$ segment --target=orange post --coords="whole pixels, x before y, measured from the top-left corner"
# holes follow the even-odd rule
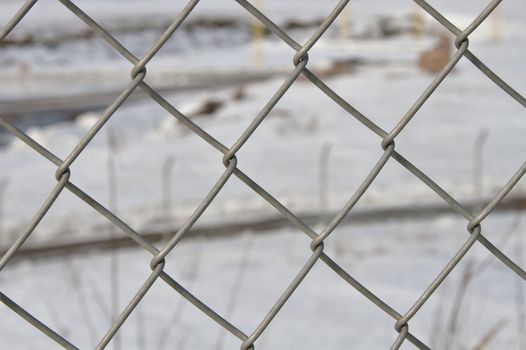
[[[339,18],[339,28],[340,36],[341,40],[350,40],[351,38],[351,32],[350,13],[350,9],[348,4],[343,10],[340,15]]]
[[[422,9],[418,4],[414,4],[413,17],[413,35],[416,41],[420,40],[423,35],[423,25],[424,21]]]
[[[498,43],[500,41],[501,37],[501,8],[502,4],[498,5],[493,11],[491,15],[491,38],[494,43]]]
[[[252,24],[252,39],[253,47],[254,63],[257,68],[260,68],[264,66],[264,58],[263,45],[264,33],[264,26],[254,17]],[[255,6],[261,11],[263,4],[263,0],[255,0]]]

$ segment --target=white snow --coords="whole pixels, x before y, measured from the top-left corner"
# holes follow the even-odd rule
[[[184,241],[168,256],[166,270],[199,298],[246,333],[250,333],[262,319],[311,254],[307,237],[298,231],[288,229],[269,234],[250,234],[222,239],[199,239]],[[342,227],[331,236],[326,245],[326,252],[353,276],[399,312],[404,313],[412,304],[466,239],[465,221],[455,217],[413,222],[392,222],[374,225]],[[320,261],[316,265],[256,344],[259,349],[336,349],[340,348],[387,349],[395,339],[394,320],[358,293]],[[110,254],[93,253],[82,257],[70,257],[66,260],[38,260],[33,263],[14,264],[2,273],[2,291],[81,348],[93,348],[111,324],[106,311],[110,306],[108,276]],[[516,318],[520,310],[516,300],[522,281],[495,259],[483,269],[490,254],[477,244],[409,324],[411,331],[434,348],[446,348],[441,342],[452,337],[447,333],[455,297],[470,266],[478,271],[466,290],[465,299],[460,310],[454,348],[472,348],[492,327],[504,320],[505,325],[489,344],[498,348],[519,349]],[[166,338],[165,348],[202,349],[236,349],[241,342],[229,334],[225,336],[223,345],[218,347],[223,331],[212,321],[159,280],[121,329],[122,348],[139,350],[142,336],[147,349],[159,349],[160,338]],[[0,307],[0,336],[12,349],[55,349],[54,345],[9,310]],[[139,250],[118,252],[121,269],[121,309],[126,304],[148,275],[150,256]],[[504,251],[515,258],[519,258],[514,249],[521,241],[520,234],[509,230],[516,215],[498,215],[490,218],[484,227],[489,238],[497,242],[513,233],[503,246]],[[240,285],[233,308],[228,306],[235,285]],[[247,268],[241,281],[237,280],[241,266]]]
[[[181,225],[223,173],[222,154],[195,135],[152,100],[126,101],[71,167],[73,183],[108,207],[108,142],[110,131],[117,141],[112,157],[118,177],[115,202],[119,216],[141,233],[166,224]],[[239,168],[296,213],[341,208],[382,155],[381,140],[306,80],[300,77],[238,153]],[[524,161],[526,123],[524,108],[507,95],[464,58],[397,138],[396,149],[462,203],[473,199],[475,139],[485,131],[488,136],[482,152],[482,197],[494,196]],[[217,239],[184,240],[168,257],[167,270],[205,302],[247,333],[252,331],[309,257],[309,240],[294,229],[285,229],[274,232]],[[390,16],[404,26],[415,7],[410,1],[351,1],[352,40],[341,40],[335,27],[311,50],[309,66],[315,70],[326,68],[336,60],[358,59],[366,63],[347,74],[323,78],[327,84],[384,130],[391,130],[434,77],[420,73],[415,63],[419,53],[433,45],[437,24],[426,15],[425,36],[417,41],[407,33],[389,38],[363,36],[377,26],[378,15]],[[0,47],[0,82],[0,101],[124,89],[132,66],[99,39],[60,43],[56,50],[38,44],[38,40],[82,33],[86,28],[58,2],[41,0],[9,37],[14,41],[33,35],[36,45]],[[422,221],[382,223],[338,228],[329,239],[326,249],[343,267],[397,310],[405,313],[467,237],[465,220],[451,216]],[[12,263],[0,275],[1,290],[82,349],[93,347],[109,326],[109,253],[93,253],[83,256]],[[394,321],[319,262],[256,345],[258,349],[329,349],[344,348],[385,349],[395,340]],[[159,280],[121,331],[124,349],[163,348],[157,343],[166,335],[166,348],[238,349],[239,341],[229,335],[222,338],[220,329],[190,305],[180,304],[175,293]],[[475,278],[462,305],[454,348],[472,348],[500,322],[506,322],[491,343],[496,348],[519,349],[517,295],[524,295],[522,282],[499,262],[494,262]],[[256,71],[249,33],[219,32],[212,39],[209,32],[175,38],[148,66],[148,82],[166,86],[180,73]],[[56,167],[18,140],[12,139],[0,151],[0,183],[7,183],[2,199],[0,247],[16,239],[54,186]],[[242,99],[233,98],[239,87],[163,94],[168,101],[229,148],[285,80],[284,74],[268,80],[244,85]],[[78,5],[142,56],[182,7],[185,1],[77,0]],[[491,20],[470,36],[470,49],[520,93],[526,95],[524,3],[517,0],[502,2],[501,39],[497,44],[490,39]],[[33,245],[108,236],[107,221],[65,189],[26,244]],[[471,260],[478,267],[490,254],[477,245],[410,323],[411,331],[440,350],[446,348],[454,297]],[[440,202],[438,196],[392,159],[357,205],[357,209]],[[232,176],[199,223],[219,222],[275,214],[275,210],[244,184]],[[64,160],[104,111],[90,111],[69,122],[26,128],[27,134]],[[55,345],[6,308],[0,308],[0,348],[18,349],[55,349]],[[336,1],[313,2],[264,0],[264,12],[279,23],[318,20],[330,12]],[[147,276],[151,257],[139,250],[121,251],[121,307],[128,301]],[[503,244],[516,214],[494,214],[484,222],[484,234],[523,266],[521,227]],[[233,1],[201,1],[190,18],[234,18],[249,32],[250,16]],[[464,2],[450,0],[430,2],[461,29],[488,3],[483,0]],[[294,51],[273,37],[263,41],[264,70],[290,73]],[[329,208],[320,208],[320,153],[323,145],[332,145],[329,157]],[[171,183],[172,210],[166,218],[163,206],[163,167],[168,160],[175,159]],[[228,311],[229,297],[241,265],[247,267],[234,310]],[[5,23],[23,2],[6,0],[0,4],[0,23]],[[219,109],[208,115],[195,115],[207,101],[220,101]],[[293,32],[298,42],[304,42],[316,27]],[[120,31],[143,23],[152,28],[139,33]],[[524,195],[526,188],[522,180],[510,195]],[[226,40],[215,47],[211,41]],[[248,263],[242,259],[249,248]]]
[[[306,81],[297,81],[239,153],[239,167],[271,193],[292,205],[294,210],[308,211],[318,208],[320,160],[321,145],[329,142],[333,147],[329,158],[330,208],[340,208],[372,168],[381,155],[380,139]],[[115,157],[118,172],[117,201],[119,213],[139,228],[160,215],[162,166],[168,157],[175,157],[173,180],[174,213],[179,221],[186,217],[211,188],[224,170],[219,153],[150,100],[125,104],[95,138],[72,166],[72,181],[104,204],[108,203],[107,147],[108,129],[116,135],[118,147]],[[481,130],[487,130],[489,136],[483,152],[485,162],[483,174],[487,196],[495,194],[521,165],[524,160],[516,150],[524,148],[524,110],[466,62],[462,62],[459,68],[450,76],[397,139],[397,150],[462,202],[472,197],[474,141]],[[365,68],[356,74],[328,80],[329,85],[361,111],[386,130],[391,129],[431,80],[411,67]],[[13,170],[3,176],[10,182],[5,194],[5,226],[18,232],[55,184],[53,167],[15,139],[0,155],[4,168]],[[282,77],[270,81],[247,86],[245,99],[238,101],[231,100],[232,90],[193,95],[171,96],[168,100],[187,112],[209,98],[225,102],[213,115],[195,117],[194,121],[225,145],[230,146],[248,125],[282,82]],[[364,205],[428,202],[439,199],[406,170],[391,160],[363,199]],[[95,114],[91,113],[78,121],[28,130],[29,135],[60,157],[64,159],[95,121]],[[209,211],[211,216],[238,215],[247,211],[267,210],[266,204],[236,179],[231,179]],[[58,200],[48,219],[53,221],[86,220],[87,231],[97,215],[77,198],[65,193]],[[518,73],[514,77],[514,87],[523,92],[526,80]],[[46,230],[45,237],[57,230],[55,226],[42,225],[37,231]],[[521,181],[513,193],[521,194],[525,186]],[[504,68],[504,76],[512,71]]]

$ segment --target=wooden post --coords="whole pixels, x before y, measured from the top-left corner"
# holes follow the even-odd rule
[[[418,4],[414,4],[413,17],[412,15],[413,25],[413,37],[414,37],[416,41],[418,41],[422,38],[423,34],[423,27],[424,21],[422,9]]]
[[[320,209],[324,212],[328,210],[329,204],[329,159],[332,147],[332,145],[329,141],[323,144],[320,154],[319,165],[320,163],[319,174],[319,197]]]
[[[254,65],[258,68],[262,68],[264,65],[264,56],[263,47],[264,31],[265,29],[261,22],[260,24],[259,19],[253,18],[252,25],[252,38],[254,61]],[[263,4],[263,0],[255,0],[255,6],[261,11]]]
[[[162,205],[163,219],[168,220],[172,215],[172,180],[173,168],[175,164],[175,156],[171,154],[166,157],[162,169],[161,193],[162,199]]]
[[[351,37],[351,30],[350,13],[350,9],[348,4],[342,11],[339,17],[340,19],[339,23],[339,27],[340,37],[342,41],[350,41]]]
[[[481,200],[484,198],[483,194],[484,190],[483,183],[483,170],[484,172],[483,163],[483,155],[484,147],[486,143],[489,133],[487,129],[481,129],[478,134],[475,140],[474,146],[473,161],[473,181],[474,201]],[[477,210],[482,210],[482,208],[477,208]]]
[[[501,4],[494,9],[491,15],[491,38],[493,42],[493,43],[497,43],[500,41],[501,37],[501,8],[502,4]]]

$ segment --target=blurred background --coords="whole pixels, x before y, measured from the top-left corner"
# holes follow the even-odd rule
[[[65,190],[16,256],[0,273],[0,290],[81,349],[94,347],[148,276],[151,256],[84,202]],[[224,171],[222,155],[138,88],[115,114],[71,166],[71,181],[161,248],[193,212]],[[58,1],[40,0],[0,45],[0,114],[63,160],[129,83],[133,65]],[[149,64],[145,81],[186,116],[226,146],[232,145],[293,70],[294,51],[233,0],[202,0]],[[167,257],[166,270],[187,289],[247,334],[252,332],[311,255],[309,237],[290,226],[271,205],[233,175],[196,225]],[[318,232],[338,213],[382,156],[381,139],[335,103],[307,79],[300,76],[237,155],[239,168]],[[412,1],[398,0],[381,1],[353,0],[309,53],[308,67],[350,104],[388,132],[393,128],[454,54],[454,36]],[[441,198],[392,158],[341,226],[326,241],[325,250],[341,267],[403,315],[467,239],[466,220],[452,211]],[[474,213],[492,199],[524,162],[526,111],[464,57],[396,139],[396,150]],[[434,349],[526,349],[525,282],[477,243],[409,324],[412,332]],[[393,320],[319,261],[256,344],[257,349],[387,349],[397,337]],[[109,346],[113,349],[238,349],[241,343],[162,282],[158,280]],[[20,236],[55,184],[55,166],[0,127],[0,250],[5,251]],[[101,25],[137,57],[143,57],[187,3],[179,0],[74,0],[75,4]],[[526,40],[525,3],[520,0],[506,0],[470,36],[470,50],[520,94],[526,93]],[[483,235],[525,269],[523,212],[526,188],[521,180],[503,204],[483,222]],[[313,34],[338,1],[256,0],[250,1],[301,45]],[[0,306],[0,344],[7,349],[54,349],[57,345],[7,308]],[[428,2],[462,30],[488,5],[488,0],[434,0]],[[0,0],[0,25],[4,26],[24,2],[17,0]]]

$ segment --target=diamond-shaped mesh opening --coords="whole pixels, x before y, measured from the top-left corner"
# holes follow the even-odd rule
[[[207,282],[196,282],[191,290],[212,308],[242,329],[248,331],[254,329],[272,307],[274,303],[307,260],[310,254],[301,249],[301,244],[306,240],[299,234],[294,232],[295,237],[291,237],[283,248],[269,256],[261,253],[269,249],[275,241],[274,237],[268,237],[251,234],[241,235],[235,238],[232,245],[223,240],[210,240],[206,247],[201,241],[204,256],[200,270],[201,274]],[[288,265],[287,269],[279,272],[272,268],[276,261]],[[178,249],[173,254],[174,260],[181,260],[176,257]],[[219,273],[214,267],[221,266]],[[211,336],[211,340],[215,341],[215,336]],[[222,255],[218,252],[227,253]]]
[[[336,274],[324,264],[320,263],[315,266],[287,304],[285,310],[272,323],[268,329],[267,333],[262,336],[260,346],[271,348],[289,347],[296,343],[301,342],[301,338],[313,327],[323,325],[332,329],[331,336],[318,339],[312,339],[308,346],[314,349],[325,346],[331,348],[344,347],[348,344],[355,344],[359,347],[374,349],[383,349],[389,346],[393,341],[392,328],[392,319],[373,304],[362,302],[366,299],[352,288]],[[371,323],[367,325],[359,321],[367,318]],[[328,246],[328,254],[334,256],[332,247]],[[362,337],[363,332],[367,332],[370,336]],[[354,274],[355,268],[351,268],[350,270]],[[348,332],[353,328],[357,332]],[[294,323],[294,327],[289,326]]]
[[[154,102],[146,100],[137,104],[129,103],[119,109],[92,141],[93,145],[86,148],[73,165],[73,178],[80,187],[91,193],[106,204],[114,203],[123,220],[144,231],[160,229],[164,226],[173,227],[176,223],[181,224],[197,205],[208,193],[224,170],[221,160],[221,154],[184,126]],[[82,118],[89,124],[100,117],[100,113],[86,115]],[[140,132],[134,127],[141,124]],[[91,166],[95,162],[101,165],[97,167]]]
[[[302,211],[312,212],[318,210],[324,211],[340,209],[367,175],[382,153],[377,140],[372,133],[365,132],[362,126],[344,110],[335,104],[310,83],[304,80],[295,82],[238,153],[239,167],[265,189],[282,200],[296,203],[293,212]],[[222,111],[217,118],[232,115],[238,111],[250,111],[255,104],[259,104],[258,92],[274,88],[281,83],[276,80],[272,82],[262,84],[247,91],[247,101],[242,101]],[[343,171],[349,175],[344,179],[334,176]]]
[[[492,198],[522,165],[525,160],[513,150],[524,147],[522,135],[524,114],[524,109],[492,82],[483,75],[469,62],[465,62],[452,76],[446,79],[424,106],[397,138],[397,150],[456,198],[464,202]],[[426,149],[425,155],[416,150]],[[452,171],[456,174],[454,180],[450,175]],[[434,133],[427,133],[431,128]],[[521,188],[519,183],[516,189]]]

